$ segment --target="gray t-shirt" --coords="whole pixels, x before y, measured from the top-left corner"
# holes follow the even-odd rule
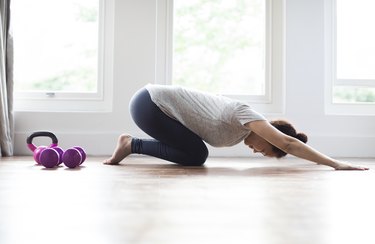
[[[165,114],[181,123],[200,137],[209,144],[215,147],[221,147],[232,146],[239,143],[249,135],[250,129],[243,125],[249,122],[259,120],[266,120],[263,116],[253,110],[245,103],[222,96],[215,95],[177,86],[153,85],[150,84],[145,87],[149,92],[152,100]]]

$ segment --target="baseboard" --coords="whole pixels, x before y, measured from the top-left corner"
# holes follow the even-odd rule
[[[333,157],[375,157],[375,137],[332,136],[319,136],[309,135],[309,145],[326,154]],[[59,140],[59,145],[65,149],[76,145],[84,147],[88,154],[88,155],[99,156],[106,156],[112,153],[116,145],[117,139],[120,133],[114,132],[86,133],[73,132],[69,133],[65,132],[59,133],[55,132],[55,133]],[[229,148],[215,148],[208,146],[210,152],[210,156],[223,157],[258,157],[261,155],[255,155],[242,143]],[[26,139],[29,133],[23,132],[15,132],[15,155],[19,156],[32,155],[26,145]],[[42,145],[48,145],[51,141],[47,138],[42,139],[35,138],[33,143],[37,146]],[[132,135],[140,137],[146,137],[146,135],[137,133],[132,133]]]

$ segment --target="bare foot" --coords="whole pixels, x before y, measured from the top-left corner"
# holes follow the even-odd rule
[[[104,164],[111,165],[116,165],[120,163],[124,158],[131,154],[131,144],[132,138],[131,136],[126,134],[122,134],[118,139],[118,141],[117,145],[113,154],[110,158],[103,161]]]

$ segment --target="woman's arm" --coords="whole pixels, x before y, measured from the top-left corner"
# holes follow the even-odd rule
[[[254,133],[263,138],[270,143],[275,146],[287,153],[306,160],[314,162],[320,164],[332,167],[338,170],[366,170],[369,168],[344,163],[329,157],[321,153],[304,143],[295,138],[289,136],[281,132],[274,127],[267,121],[254,121],[246,124],[245,126],[249,127]]]

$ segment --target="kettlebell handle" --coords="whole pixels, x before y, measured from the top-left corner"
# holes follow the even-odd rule
[[[40,132],[35,132],[28,136],[26,140],[28,148],[32,151],[34,151],[37,147],[31,143],[35,137],[47,137],[51,138],[52,142],[52,144],[48,147],[56,147],[58,144],[58,140],[56,136],[51,132],[45,131],[38,131]]]

